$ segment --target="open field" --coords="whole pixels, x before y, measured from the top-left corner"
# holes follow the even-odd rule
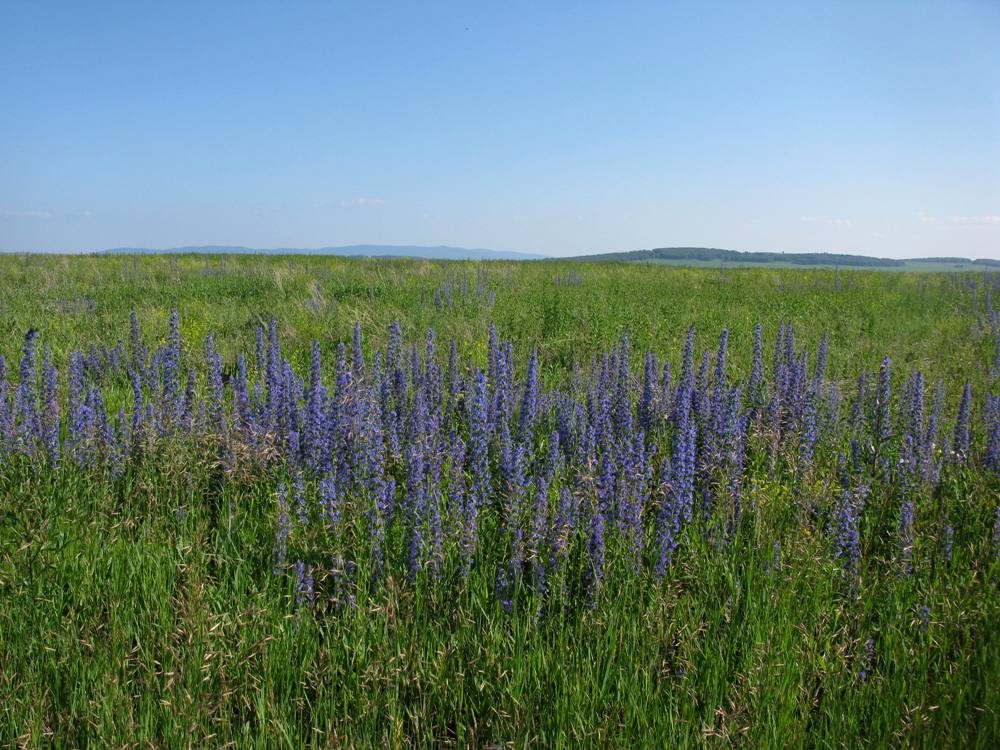
[[[326,346],[351,339],[353,323],[360,322],[372,347],[385,345],[389,323],[399,321],[407,339],[421,338],[430,326],[444,342],[454,338],[480,366],[485,365],[485,335],[491,321],[514,346],[519,362],[536,346],[546,369],[556,378],[613,345],[626,332],[636,351],[652,350],[679,358],[688,326],[695,324],[707,341],[728,327],[735,344],[732,355],[744,369],[750,363],[750,338],[757,322],[773,337],[780,322],[787,320],[814,349],[822,335],[828,335],[832,368],[854,375],[859,367],[876,367],[885,353],[906,365],[933,371],[985,362],[991,345],[987,337],[971,335],[977,313],[965,285],[984,275],[910,274],[896,272],[757,268],[708,271],[688,268],[651,269],[649,265],[491,262],[487,263],[268,256],[92,257],[0,256],[0,354],[15,362],[24,332],[33,326],[60,359],[71,350],[125,338],[129,312],[135,310],[144,331],[163,338],[171,307],[182,311],[184,333],[197,342],[211,330],[225,359],[232,364],[238,352],[252,349],[256,328],[276,316],[289,353],[304,362],[313,337]]]
[[[1000,740],[1000,385],[996,275],[763,268],[677,268],[667,264],[453,263],[304,257],[0,256],[0,591],[0,743],[16,746],[365,747],[996,746]]]

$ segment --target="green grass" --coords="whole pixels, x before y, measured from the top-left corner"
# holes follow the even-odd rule
[[[903,367],[916,367],[945,376],[985,357],[974,331],[977,323],[969,295],[957,290],[968,276],[857,271],[762,269],[709,270],[641,265],[357,260],[332,257],[218,256],[122,256],[90,257],[0,256],[0,353],[16,363],[23,331],[34,326],[62,362],[69,350],[127,338],[128,311],[135,310],[146,333],[164,336],[170,308],[183,310],[183,334],[195,342],[212,330],[225,360],[253,348],[255,327],[276,316],[291,350],[305,356],[314,337],[324,346],[350,340],[353,323],[361,322],[370,347],[385,345],[388,325],[398,319],[406,339],[421,339],[430,326],[442,341],[457,340],[464,354],[485,361],[485,332],[492,321],[502,336],[512,341],[519,360],[534,346],[556,378],[608,348],[627,331],[635,351],[653,350],[678,359],[688,325],[696,324],[706,347],[728,326],[739,365],[748,365],[753,327],[760,322],[772,338],[780,321],[792,322],[799,337],[814,346],[823,334],[830,336],[830,360],[836,374],[876,366],[886,353]],[[491,307],[483,294],[454,295],[454,308],[437,310],[433,295],[450,279],[466,277],[473,292],[479,272],[496,298]],[[581,281],[573,287],[555,283],[572,271]]]
[[[749,519],[730,546],[718,546],[709,534],[691,533],[664,583],[614,576],[595,609],[560,612],[536,624],[530,605],[505,616],[495,601],[491,567],[433,586],[414,586],[395,570],[382,591],[352,610],[297,615],[289,583],[270,574],[275,508],[272,478],[247,473],[228,480],[194,445],[135,465],[118,483],[18,464],[0,465],[0,745],[36,747],[900,747],[996,747],[1000,739],[1000,568],[990,545],[998,481],[958,467],[948,471],[941,491],[920,501],[915,574],[895,575],[891,549],[894,518],[872,515],[864,529],[861,586],[847,594],[822,525],[803,524],[785,477],[762,464],[748,467]],[[73,350],[127,338],[129,310],[136,309],[147,336],[163,336],[170,307],[181,309],[184,338],[195,343],[212,331],[228,365],[239,351],[253,350],[255,326],[277,315],[284,343],[301,365],[314,337],[328,350],[362,322],[369,351],[384,344],[389,321],[400,319],[407,339],[420,341],[428,326],[482,364],[489,323],[514,343],[519,363],[538,346],[547,383],[562,382],[628,331],[636,361],[649,348],[678,362],[687,326],[696,323],[704,348],[727,326],[736,375],[748,370],[752,327],[761,322],[771,342],[779,321],[792,321],[800,340],[812,346],[828,333],[832,376],[841,381],[890,354],[900,374],[917,367],[947,383],[952,402],[965,379],[980,393],[991,386],[992,346],[963,275],[768,269],[707,270],[653,266],[372,261],[326,258],[0,257],[0,352],[15,364],[23,330],[35,326],[60,362]],[[449,278],[466,275],[474,291],[477,272],[494,296],[455,293],[453,309],[437,309],[433,296]],[[947,563],[934,540],[944,516],[956,524],[955,556]],[[806,497],[827,510],[838,490],[817,481]],[[876,643],[868,681],[857,678],[869,637]],[[889,508],[889,492],[875,489],[869,507]],[[554,280],[572,271],[580,282],[569,287]]]

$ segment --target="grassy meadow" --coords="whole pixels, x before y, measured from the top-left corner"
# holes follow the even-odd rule
[[[480,366],[485,360],[486,332],[491,321],[514,346],[519,359],[536,346],[546,373],[558,379],[628,334],[636,351],[655,350],[679,359],[687,327],[695,324],[707,343],[728,327],[734,340],[733,355],[743,368],[749,365],[751,335],[758,322],[772,337],[781,321],[789,322],[814,347],[822,335],[829,335],[831,367],[847,372],[877,365],[883,356],[943,375],[987,367],[992,342],[975,334],[977,303],[961,291],[972,275],[834,270],[659,268],[651,265],[363,260],[332,257],[216,256],[34,256],[0,256],[0,353],[16,363],[25,330],[37,328],[58,359],[69,351],[126,338],[129,312],[135,310],[144,329],[163,338],[171,308],[183,311],[183,334],[198,342],[210,331],[226,361],[253,346],[255,328],[275,316],[292,355],[306,359],[312,338],[327,346],[350,341],[353,324],[362,324],[368,343],[385,345],[389,323],[399,321],[406,339],[419,339],[432,326],[443,341],[455,340]],[[452,305],[434,303],[451,286]]]
[[[18,747],[996,747],[1000,741],[1000,536],[992,395],[1000,394],[992,275],[815,269],[675,267],[667,264],[469,263],[324,257],[0,256],[0,353],[7,362],[10,443],[0,456],[0,745]],[[384,507],[361,473],[339,485],[336,518],[322,502],[325,473],[313,470],[297,427],[250,430],[240,408],[261,422],[278,359],[254,354],[273,317],[288,375],[284,390],[307,416],[315,339],[332,410],[338,396],[368,387],[382,415],[431,413],[378,457],[379,482],[391,477],[397,491]],[[59,459],[33,443],[21,389],[25,332],[50,351]],[[490,325],[510,347],[508,422],[483,438],[483,469],[475,469],[478,399],[497,389]],[[653,418],[642,394],[647,351],[671,366],[673,387],[657,386]],[[475,558],[463,558],[468,511],[451,503],[460,490],[481,492]],[[392,322],[425,359],[399,357],[402,386],[378,378],[393,357]],[[142,354],[141,408],[135,408],[129,314],[133,311],[152,361]],[[383,441],[362,442],[346,427],[332,473]],[[432,536],[437,523],[444,540],[416,566],[408,556],[422,528]],[[697,467],[683,476],[682,428],[690,408]],[[707,352],[705,374],[683,379],[686,336],[696,329],[694,369]],[[753,403],[754,334],[761,325],[765,382]],[[686,475],[694,484],[694,512],[668,515]],[[436,376],[444,389],[437,413],[414,394]],[[725,427],[705,402],[731,400],[739,428]],[[179,355],[180,391],[191,368],[189,399],[168,383],[171,351]],[[240,354],[250,374],[250,406],[239,405]],[[192,412],[175,424],[159,411],[172,398]],[[601,383],[617,394],[601,427]],[[99,407],[111,416],[74,436]],[[350,376],[355,323],[364,335]],[[560,410],[571,400],[580,407],[564,427]],[[636,496],[634,527],[620,498]],[[780,325],[795,332],[774,353]],[[572,496],[576,526],[559,514]],[[77,362],[88,396],[70,382]],[[435,331],[436,355],[426,355],[427,329]],[[170,334],[171,310],[179,313],[179,340]],[[407,510],[411,494],[437,497]],[[213,394],[215,361],[225,389]],[[127,366],[103,351],[119,346]],[[528,372],[537,355],[537,394]],[[373,542],[373,513],[385,538]],[[869,389],[855,395],[862,371]]]

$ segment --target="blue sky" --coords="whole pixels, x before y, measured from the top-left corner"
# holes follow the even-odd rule
[[[561,255],[688,244],[756,250],[856,252],[894,257],[948,254],[1000,258],[1000,0],[946,2],[522,3],[54,3],[6,1],[0,10],[0,249],[68,252],[118,246],[164,247],[189,244],[313,247],[356,243],[443,244],[528,251]]]

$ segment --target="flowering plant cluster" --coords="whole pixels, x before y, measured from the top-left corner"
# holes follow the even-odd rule
[[[692,533],[704,533],[723,545],[736,536],[758,496],[757,478],[780,471],[789,478],[801,523],[827,533],[831,555],[851,591],[861,573],[863,518],[875,495],[892,511],[896,570],[904,577],[914,573],[921,502],[937,493],[947,471],[972,472],[985,487],[1000,470],[1000,398],[987,394],[978,421],[972,385],[964,383],[954,414],[946,415],[947,391],[939,381],[929,402],[925,374],[915,370],[902,380],[887,357],[876,372],[860,372],[850,390],[829,375],[826,337],[813,354],[797,340],[791,324],[780,325],[768,364],[760,325],[755,329],[751,369],[743,379],[730,372],[728,331],[698,357],[694,327],[689,330],[677,370],[650,351],[635,371],[627,337],[567,382],[544,386],[544,358],[534,350],[519,373],[512,346],[490,328],[484,368],[463,360],[453,342],[442,357],[433,329],[420,344],[406,344],[398,323],[390,328],[387,348],[366,355],[358,325],[352,343],[337,345],[329,378],[320,342],[313,342],[308,371],[299,373],[282,351],[275,322],[257,332],[256,351],[225,364],[209,334],[199,356],[187,347],[173,311],[164,343],[150,351],[133,313],[128,344],[70,354],[63,375],[34,330],[27,333],[15,376],[0,357],[0,463],[25,461],[119,479],[137,462],[170,444],[206,446],[230,470],[246,464],[273,477],[275,489],[273,573],[293,585],[298,608],[349,608],[388,577],[397,574],[419,588],[467,578],[474,569],[489,575],[500,608],[531,607],[538,617],[563,606],[596,606],[612,581],[663,579]],[[950,521],[941,525],[938,543],[950,559],[955,529]],[[131,389],[122,395],[108,385],[127,380]],[[826,508],[816,500],[826,491],[833,498]],[[993,532],[1000,541],[1000,509]]]

